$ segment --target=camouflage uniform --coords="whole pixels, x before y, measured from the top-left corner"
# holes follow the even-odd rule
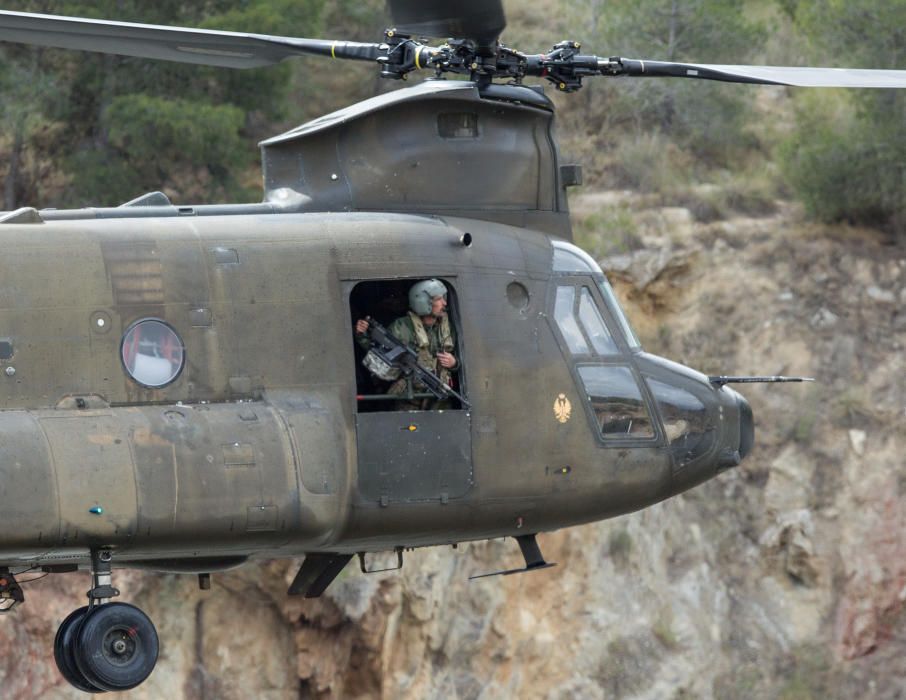
[[[437,375],[444,383],[450,385],[452,376],[458,368],[458,357],[456,367],[452,370],[442,367],[437,358],[437,354],[441,352],[453,353],[456,346],[456,337],[447,313],[440,317],[432,326],[426,326],[418,315],[410,310],[406,316],[399,317],[389,325],[388,331],[402,343],[408,346],[418,354],[418,361],[420,365]],[[401,410],[433,410],[451,408],[450,400],[427,399],[401,400],[396,407]],[[406,394],[408,379],[400,378],[389,387],[387,394],[401,395]],[[414,393],[426,393],[426,387],[416,380],[412,380]],[[367,337],[360,336],[358,341],[364,348],[368,345]]]

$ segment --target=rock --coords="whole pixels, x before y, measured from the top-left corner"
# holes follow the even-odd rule
[[[602,267],[607,273],[615,272],[631,282],[637,290],[644,291],[656,281],[671,279],[687,271],[689,266],[689,255],[669,249],[662,248],[653,251],[649,250],[641,250],[628,254],[608,257],[601,262]]]
[[[849,440],[853,450],[858,456],[863,456],[865,451],[865,444],[867,437],[866,431],[853,429],[848,431]]]
[[[884,290],[874,285],[867,287],[866,293],[869,298],[874,301],[884,303],[892,303],[896,301],[895,293],[889,290]]]
[[[765,531],[758,542],[769,553],[780,561],[783,571],[797,583],[809,587],[814,587],[818,582],[820,566],[816,558],[814,545],[812,539],[814,528],[811,513],[806,509],[783,514],[778,518],[776,523]]]
[[[810,320],[810,323],[813,328],[820,329],[825,329],[833,327],[839,320],[838,316],[826,308],[823,307],[814,314]]]
[[[511,539],[408,552],[403,572],[363,576],[354,561],[320,600],[285,597],[299,563],[259,563],[214,577],[212,591],[199,592],[193,578],[114,571],[122,599],[143,606],[158,626],[163,646],[158,668],[146,684],[128,694],[134,700],[169,698],[365,699],[378,698],[659,698],[900,697],[906,670],[906,497],[903,351],[894,351],[888,289],[906,306],[902,253],[873,243],[871,237],[830,239],[817,224],[804,235],[794,213],[773,220],[729,222],[724,234],[689,221],[684,210],[651,209],[652,228],[690,226],[679,251],[651,232],[654,249],[603,261],[633,295],[653,301],[632,306],[648,352],[666,355],[706,370],[816,375],[821,384],[745,386],[757,423],[756,447],[742,466],[665,503],[607,522],[538,535],[545,556],[559,565],[542,571],[468,582],[468,575],[519,565],[518,549]],[[26,585],[27,605],[0,621],[0,682],[9,698],[83,698],[65,685],[53,665],[52,646],[57,623],[83,601],[89,578],[85,573],[52,576]],[[585,198],[587,208],[636,205],[631,193]],[[732,249],[716,256],[715,235],[725,235]],[[626,556],[612,556],[613,542],[620,542]]]

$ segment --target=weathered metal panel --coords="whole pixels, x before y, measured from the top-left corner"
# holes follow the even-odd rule
[[[109,412],[86,411],[77,413],[43,414],[38,418],[51,450],[58,490],[63,496],[60,503],[60,546],[93,545],[130,541],[136,533],[138,506],[134,467],[128,439],[128,424]]]
[[[273,532],[276,539],[287,539],[299,528],[299,499],[292,453],[279,420],[271,408],[261,403],[132,408],[130,443],[136,455],[138,478],[141,484],[141,535],[152,542],[175,538],[191,532],[193,540],[217,540],[225,542],[246,532]]]
[[[338,409],[336,398],[327,396],[309,396],[309,400],[296,402],[291,406],[282,407],[283,413],[295,439],[301,464],[301,480],[305,489],[314,494],[336,494],[347,472],[347,453],[345,443],[347,428],[346,419]]]
[[[0,556],[5,556],[7,550],[13,551],[25,547],[50,546],[59,540],[59,494],[53,472],[47,443],[33,415],[19,411],[0,412],[0,492],[2,496],[2,508],[0,512],[0,529],[2,533],[3,551]]]
[[[384,502],[436,499],[443,500],[465,496],[472,484],[471,441],[471,415],[466,411],[420,412],[394,412],[366,413],[357,415],[358,464],[359,490],[364,499]]]
[[[559,183],[558,155],[553,137],[553,109],[546,97],[522,86],[499,86],[482,93],[475,84],[433,81],[366,101],[262,143],[266,199],[278,206],[303,211],[394,211],[452,213],[487,221],[498,221],[545,230],[556,235],[571,236],[564,192]]]

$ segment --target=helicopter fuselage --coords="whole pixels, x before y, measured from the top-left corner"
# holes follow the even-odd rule
[[[0,311],[0,479],[0,564],[58,566],[88,563],[90,550],[112,549],[118,565],[204,572],[239,564],[248,557],[387,550],[549,530],[635,511],[699,483],[740,458],[740,396],[730,389],[714,387],[700,374],[640,351],[624,328],[598,269],[556,269],[555,254],[572,254],[570,245],[531,230],[476,220],[376,213],[345,213],[72,220],[0,226],[6,250]],[[441,411],[365,410],[352,327],[367,284],[438,277],[452,290],[451,316],[459,335],[460,385],[472,407]],[[183,350],[177,376],[160,388],[144,385],[138,366],[155,369],[166,352],[154,337],[130,359],[129,330],[148,320],[161,322],[175,333]],[[560,289],[585,290],[612,340],[611,352],[597,351],[598,342],[586,328],[584,353],[567,336],[573,321],[559,319]],[[595,390],[594,367],[636,387],[622,395]]]

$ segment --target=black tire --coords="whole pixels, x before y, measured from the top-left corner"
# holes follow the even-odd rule
[[[89,610],[88,605],[74,611],[62,622],[57,631],[54,642],[54,656],[58,669],[65,680],[78,690],[90,693],[103,693],[102,689],[93,685],[81,672],[76,664],[74,653],[74,643],[85,616]]]
[[[151,621],[140,609],[126,603],[108,603],[98,607],[82,622],[75,645],[75,660],[79,670],[91,684],[108,691],[123,691],[136,687],[152,673],[158,657],[159,645],[157,633]]]

